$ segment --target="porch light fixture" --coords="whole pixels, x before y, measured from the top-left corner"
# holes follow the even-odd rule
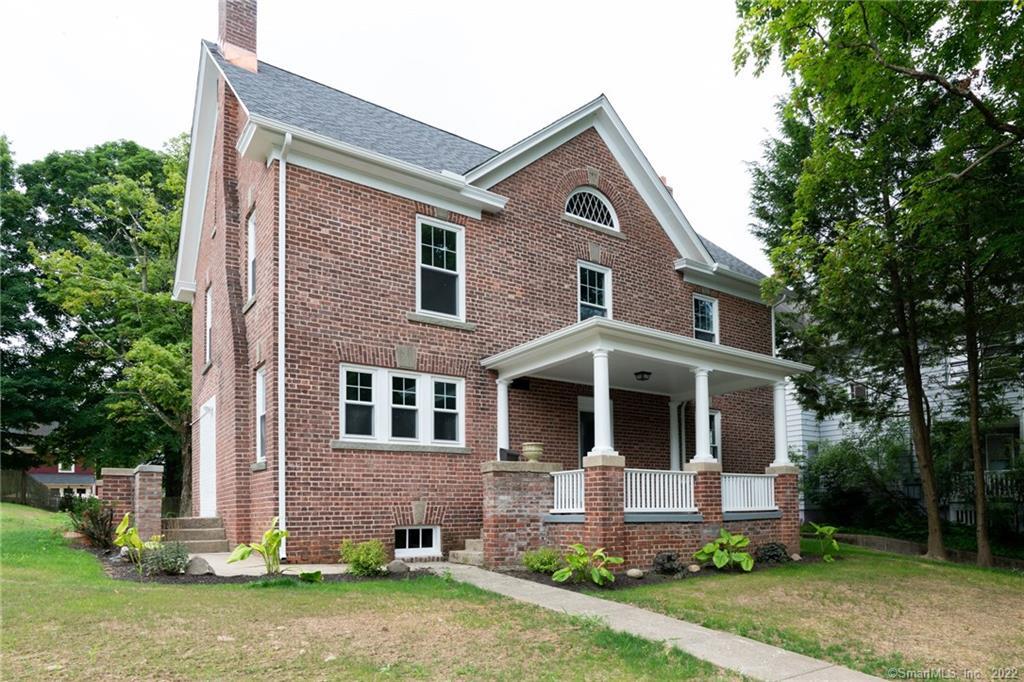
[[[652,372],[643,370],[645,371],[637,371],[634,375],[637,381],[644,382],[648,381],[650,379]]]

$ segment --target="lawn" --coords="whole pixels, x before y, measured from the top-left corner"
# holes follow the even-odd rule
[[[674,649],[611,631],[596,623],[574,619],[513,602],[437,576],[401,582],[383,581],[261,588],[239,585],[180,585],[139,584],[109,579],[93,555],[68,547],[60,534],[64,523],[59,515],[4,503],[0,507],[0,580],[2,679],[192,679],[291,678],[558,679],[703,679],[729,677],[720,670]]]
[[[1024,676],[1024,577],[1019,573],[937,562],[843,546],[843,558],[833,563],[795,563],[750,574],[725,574],[607,592],[605,598],[623,601],[720,630],[725,630],[884,677],[888,668],[970,670],[982,671],[978,679],[989,679],[994,668],[1015,668]],[[803,551],[808,555],[815,553],[813,545],[805,541]]]

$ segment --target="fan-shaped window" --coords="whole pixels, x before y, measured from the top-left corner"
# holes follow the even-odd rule
[[[596,225],[615,230],[619,229],[618,221],[613,208],[605,196],[592,187],[579,187],[570,193],[566,201],[565,210],[566,215]]]

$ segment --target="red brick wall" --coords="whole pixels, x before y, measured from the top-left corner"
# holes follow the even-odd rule
[[[227,42],[256,53],[257,41],[257,0],[219,0],[219,40],[221,44]]]
[[[134,522],[142,539],[146,540],[155,535],[159,535],[161,531],[162,468],[158,471],[137,471],[135,475],[134,496],[133,502],[134,508]]]
[[[487,566],[511,566],[519,563],[524,552],[540,547],[543,543],[541,537],[543,516],[549,512],[553,504],[553,489],[552,478],[549,472],[513,472],[493,471],[483,473],[483,524],[481,537],[484,541],[484,559]]]
[[[763,387],[711,397],[711,408],[721,412],[721,462],[725,473],[761,473],[774,460],[773,399],[771,387]],[[684,406],[686,461],[691,460],[695,453],[694,430],[694,404],[690,401]]]
[[[134,477],[133,473],[115,474],[108,472],[102,478],[102,499],[110,503],[114,511],[114,517],[115,523],[119,523],[124,514],[134,512]]]

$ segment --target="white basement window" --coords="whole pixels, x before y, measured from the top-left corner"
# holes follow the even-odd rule
[[[256,372],[255,393],[256,412],[255,435],[256,457],[256,462],[262,462],[266,460],[266,379],[265,368],[261,368]]]
[[[620,230],[616,214],[610,202],[603,194],[593,187],[583,186],[575,189],[567,197],[565,207],[565,216],[593,225],[614,230]]]
[[[417,218],[417,312],[465,321],[464,300],[465,296],[464,243],[464,234],[461,226],[443,222],[421,216]]]
[[[441,556],[441,535],[439,527],[422,527],[395,528],[395,558],[403,558]]]
[[[594,316],[611,318],[612,293],[611,282],[611,269],[588,263],[578,262],[578,320],[582,321]]]
[[[248,296],[251,300],[256,294],[256,225],[255,212],[253,211],[249,216],[247,222],[247,284]]]
[[[718,343],[718,302],[716,298],[695,294],[693,300],[693,325],[695,338],[713,343]]]

